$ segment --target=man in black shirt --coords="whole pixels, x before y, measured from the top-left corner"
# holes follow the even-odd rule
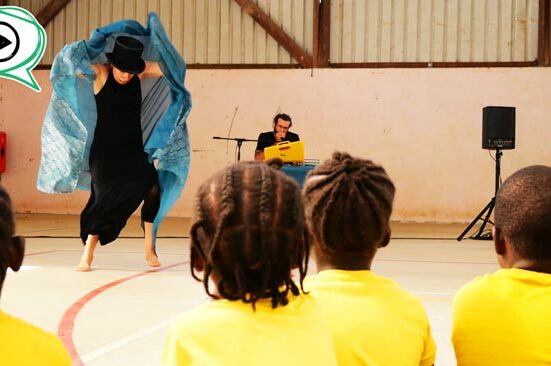
[[[299,135],[288,131],[292,125],[292,121],[290,116],[281,112],[275,116],[273,120],[273,131],[261,133],[258,137],[258,142],[255,151],[255,160],[264,160],[264,149],[282,141],[287,141],[292,142],[299,141],[300,139]]]

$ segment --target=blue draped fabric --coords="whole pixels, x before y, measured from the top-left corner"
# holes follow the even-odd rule
[[[147,80],[142,81],[142,124],[144,148],[151,162],[156,159],[161,193],[161,204],[153,225],[155,239],[160,223],[180,196],[188,175],[190,156],[189,140],[186,120],[191,108],[191,98],[184,86],[186,67],[184,61],[170,41],[157,15],[149,13],[147,28],[133,20],[123,20],[95,30],[89,40],[75,42],[64,47],[55,58],[50,75],[53,91],[42,129],[42,153],[36,188],[47,193],[67,193],[79,189],[90,190],[89,154],[96,122],[96,108],[93,90],[94,72],[91,64],[108,62],[104,53],[111,51],[115,38],[120,35],[129,35],[142,41],[145,47],[143,57],[147,61],[158,62],[164,75],[161,79],[151,81]]]

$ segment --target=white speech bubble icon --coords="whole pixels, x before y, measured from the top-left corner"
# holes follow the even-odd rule
[[[12,6],[4,6],[0,8],[0,77],[11,79],[16,81],[40,93],[41,89],[31,72],[41,59],[44,53],[46,46],[46,34],[43,28],[29,11],[23,8]]]

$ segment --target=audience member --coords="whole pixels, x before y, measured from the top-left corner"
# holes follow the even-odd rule
[[[59,339],[53,334],[48,333],[35,326],[7,314],[0,310],[0,364],[8,366],[62,366],[72,364],[68,353]],[[25,248],[25,241],[23,237],[14,236],[15,227],[10,198],[7,192],[0,185],[0,291],[5,280],[8,268],[18,272],[23,261]]]
[[[223,169],[201,185],[198,191],[197,218],[190,230],[191,244],[190,260],[192,276],[202,282],[205,292],[215,300],[183,313],[173,324],[166,341],[162,359],[162,365],[336,365],[330,331],[325,327],[322,315],[315,301],[302,290],[302,283],[307,271],[309,245],[299,187],[293,180],[262,162],[242,162]],[[291,272],[295,268],[298,273],[298,284],[292,279]]]
[[[501,269],[493,273],[478,277],[461,288],[454,298],[453,307],[453,327],[452,338],[458,365],[541,366],[551,364],[551,166],[531,166],[520,170],[507,179],[499,190],[495,201],[495,225],[493,229],[494,246]]]
[[[435,347],[426,313],[420,301],[405,291],[393,280],[371,272],[372,261],[379,248],[384,247],[389,243],[391,230],[389,224],[395,191],[395,187],[384,169],[371,161],[352,157],[346,153],[335,152],[332,157],[312,170],[307,177],[303,190],[307,225],[311,235],[318,274],[306,279],[305,288],[318,300],[332,331],[339,365],[433,365],[435,358]]]

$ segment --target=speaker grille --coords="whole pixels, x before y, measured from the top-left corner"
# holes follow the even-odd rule
[[[515,115],[516,107],[492,106],[483,107],[482,149],[515,149]]]

